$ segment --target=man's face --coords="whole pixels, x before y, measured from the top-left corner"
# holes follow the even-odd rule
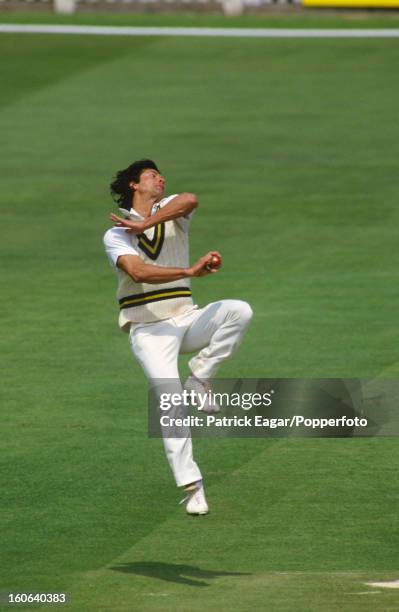
[[[157,201],[163,197],[165,186],[165,179],[160,173],[153,169],[144,169],[140,175],[139,183],[133,183],[133,187],[135,191],[143,195],[151,197],[156,197]]]

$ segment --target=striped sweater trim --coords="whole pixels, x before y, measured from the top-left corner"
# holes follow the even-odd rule
[[[139,294],[135,294],[123,297],[119,301],[120,309],[131,308],[144,305],[150,303],[171,299],[191,297],[192,293],[188,287],[182,286],[180,287],[175,287],[146,292]]]

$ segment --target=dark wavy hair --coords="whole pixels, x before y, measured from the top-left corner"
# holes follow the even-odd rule
[[[117,172],[110,186],[110,192],[115,202],[117,202],[119,207],[128,210],[130,210],[132,206],[132,190],[129,184],[132,182],[139,182],[141,173],[147,169],[153,169],[159,172],[159,170],[154,161],[149,159],[142,159],[132,163],[131,165],[124,169]]]

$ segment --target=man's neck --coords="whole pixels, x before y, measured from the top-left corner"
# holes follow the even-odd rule
[[[153,206],[159,199],[155,196],[149,197],[143,196],[139,193],[136,192],[132,199],[132,208],[140,215],[145,218],[150,216]]]

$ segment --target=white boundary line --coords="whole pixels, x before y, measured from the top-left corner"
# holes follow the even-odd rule
[[[0,33],[61,34],[93,35],[110,36],[169,36],[192,37],[227,37],[250,38],[399,38],[399,29],[287,29],[221,28],[173,27],[129,27],[70,25],[34,25],[12,24],[0,24]]]
[[[375,587],[388,588],[395,589],[399,589],[399,580],[393,580],[395,581],[377,582],[372,582],[364,583],[367,585]]]

